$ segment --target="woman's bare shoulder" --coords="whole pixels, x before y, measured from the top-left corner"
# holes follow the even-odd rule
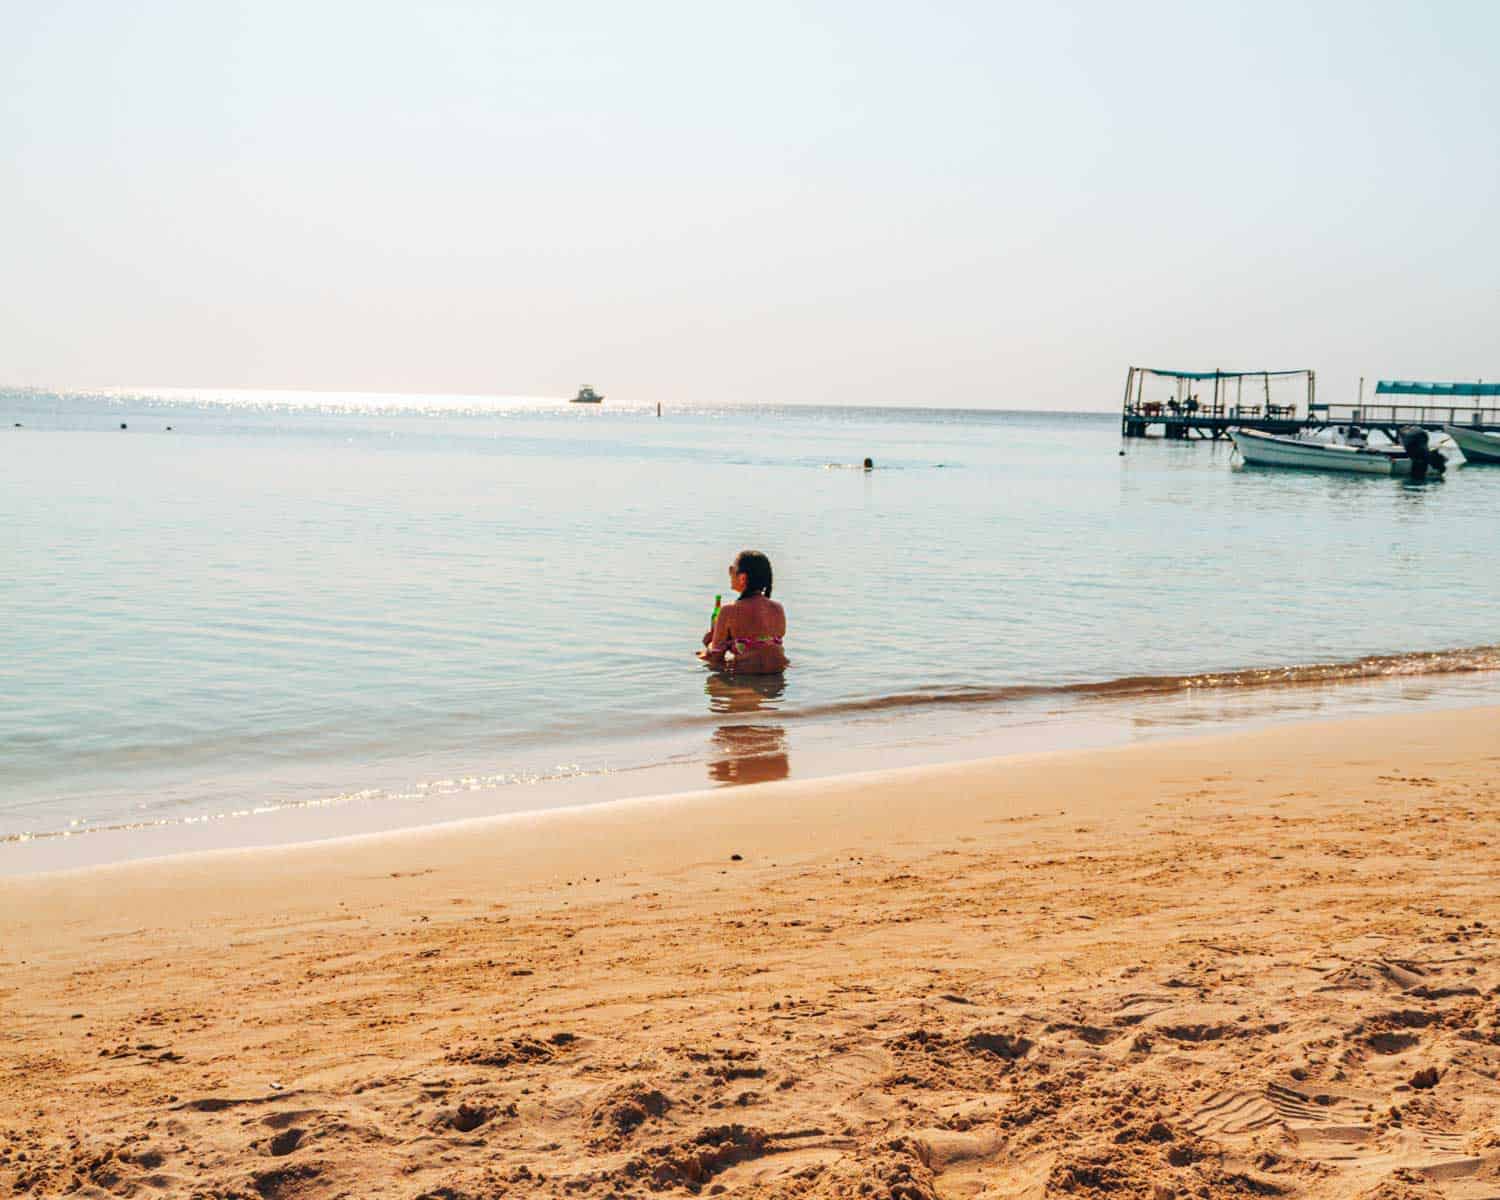
[[[785,611],[781,603],[762,596],[756,596],[746,600],[741,600],[722,604],[721,613],[736,611],[749,615],[759,612],[763,613],[768,610],[781,617],[785,617]]]

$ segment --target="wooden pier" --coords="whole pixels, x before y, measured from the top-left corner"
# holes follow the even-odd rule
[[[1120,430],[1127,439],[1149,437],[1157,428],[1166,440],[1224,439],[1232,427],[1286,435],[1336,425],[1353,425],[1382,431],[1395,441],[1402,426],[1417,426],[1435,432],[1447,424],[1488,432],[1500,432],[1500,383],[1430,383],[1379,381],[1375,395],[1412,397],[1409,401],[1322,403],[1316,401],[1316,373],[1311,369],[1241,372],[1185,372],[1133,367],[1128,371]],[[1146,394],[1146,381],[1167,386],[1168,395],[1152,397]]]
[[[1307,426],[1315,406],[1316,376],[1311,369],[1241,372],[1197,372],[1130,367],[1127,375],[1122,416],[1123,437],[1148,437],[1153,427],[1160,426],[1162,436],[1170,440],[1226,438],[1229,428],[1247,428],[1272,433],[1292,433]],[[1167,396],[1147,394],[1148,379],[1154,389],[1165,385]]]

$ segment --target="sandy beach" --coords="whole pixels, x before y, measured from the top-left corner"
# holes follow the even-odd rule
[[[1276,727],[1229,736],[761,785],[287,848],[218,853],[0,881],[0,1189],[27,1196],[408,1197],[725,1195],[924,1198],[1082,1196],[1500,1197],[1499,709]]]

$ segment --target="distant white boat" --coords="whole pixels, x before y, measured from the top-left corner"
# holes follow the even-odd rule
[[[570,402],[580,404],[601,404],[605,396],[596,392],[590,385],[583,385]]]
[[[1500,464],[1500,435],[1449,424],[1443,427],[1444,431],[1459,447],[1467,461],[1471,463]]]
[[[1411,461],[1402,447],[1396,445],[1375,447],[1332,430],[1327,440],[1304,434],[1292,436],[1275,435],[1244,429],[1233,429],[1228,432],[1246,465],[1295,468],[1390,476],[1411,474]]]

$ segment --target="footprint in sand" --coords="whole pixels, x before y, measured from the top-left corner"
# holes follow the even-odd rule
[[[251,1179],[255,1191],[266,1200],[287,1200],[305,1190],[307,1182],[321,1174],[320,1169],[307,1164],[273,1169],[256,1173]]]
[[[1382,1032],[1367,1036],[1364,1040],[1364,1046],[1374,1053],[1380,1055],[1397,1055],[1420,1044],[1420,1039],[1416,1034],[1392,1032]]]
[[[1326,1093],[1308,1093],[1273,1083],[1268,1085],[1265,1094],[1277,1117],[1305,1154],[1322,1161],[1336,1161],[1353,1157],[1357,1147],[1374,1143],[1378,1131],[1372,1122],[1373,1106],[1369,1101],[1362,1102],[1351,1097]]]
[[[472,1133],[486,1124],[495,1116],[496,1110],[488,1105],[463,1101],[456,1108],[440,1110],[429,1123],[436,1129],[450,1129],[459,1133]]]
[[[1210,1095],[1190,1113],[1189,1128],[1200,1136],[1231,1136],[1250,1133],[1277,1123],[1279,1119],[1277,1111],[1264,1094],[1247,1091],[1217,1091]]]
[[[278,1157],[287,1155],[298,1149],[306,1135],[306,1131],[297,1127],[293,1127],[276,1134],[267,1144],[267,1150],[270,1155]]]
[[[1170,994],[1156,993],[1131,993],[1121,997],[1113,1019],[1113,1024],[1120,1026],[1133,1026],[1178,1004],[1179,998]]]
[[[1326,973],[1323,982],[1314,990],[1321,991],[1344,990],[1374,990],[1383,988],[1403,991],[1420,985],[1428,973],[1419,965],[1412,962],[1375,959],[1347,963]]]

